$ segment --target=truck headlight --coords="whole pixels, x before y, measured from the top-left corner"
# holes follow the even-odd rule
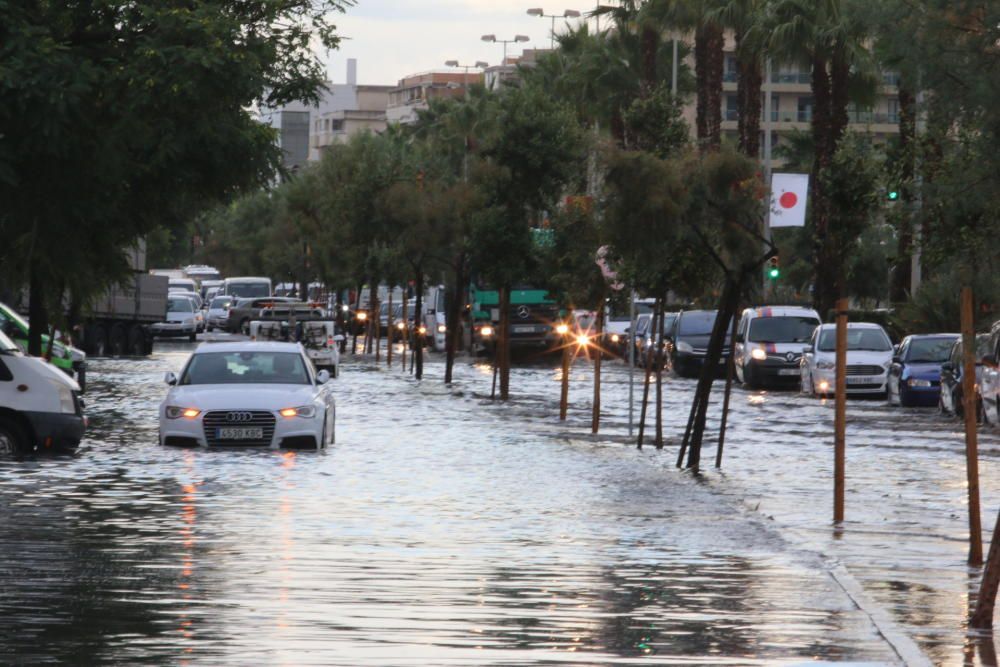
[[[72,389],[60,382],[53,380],[52,383],[57,392],[60,405],[60,412],[66,414],[76,414],[76,407],[73,395]]]
[[[760,361],[763,361],[767,359],[767,354],[765,350],[760,348],[756,348],[752,350],[751,355],[752,359]]]
[[[480,330],[481,336],[485,337],[489,337],[493,335],[494,331],[493,327],[489,326],[483,326]]]

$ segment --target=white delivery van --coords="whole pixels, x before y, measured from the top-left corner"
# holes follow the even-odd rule
[[[269,297],[273,295],[272,288],[272,283],[270,278],[262,277],[236,277],[225,279],[219,292],[218,295],[226,295],[241,298],[252,298]]]
[[[736,378],[747,387],[782,386],[795,387],[799,385],[801,373],[800,368],[803,348],[809,341],[821,321],[818,313],[810,308],[794,306],[767,306],[756,308],[748,308],[743,313],[738,326],[734,349]]]
[[[20,455],[38,450],[75,449],[83,436],[86,422],[80,399],[80,388],[77,382],[53,366],[39,359],[24,355],[11,339],[0,331],[0,456],[6,457]]]

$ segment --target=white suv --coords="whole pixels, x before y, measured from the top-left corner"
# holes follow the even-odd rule
[[[847,336],[846,386],[848,393],[886,396],[888,372],[892,362],[893,347],[889,337],[881,326],[873,323],[848,323]],[[808,346],[804,348],[801,366],[801,387],[803,392],[812,395],[830,395],[834,393],[836,377],[835,372],[836,324],[824,324],[816,329]]]
[[[334,442],[335,422],[335,405],[326,370],[316,373],[302,346],[296,343],[241,342],[237,343],[204,343],[191,355],[179,377],[172,373],[166,373],[166,381],[170,388],[160,407],[159,439],[162,445],[193,446],[217,448],[231,446],[301,449],[322,449]]]

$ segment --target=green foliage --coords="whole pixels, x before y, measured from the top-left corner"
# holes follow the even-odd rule
[[[635,99],[622,115],[626,134],[626,144],[630,149],[645,151],[662,158],[669,157],[684,149],[690,142],[689,128],[683,118],[680,101],[670,94],[668,86],[661,84],[646,97]]]

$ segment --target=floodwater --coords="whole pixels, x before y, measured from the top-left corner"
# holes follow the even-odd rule
[[[627,444],[627,367],[605,363],[602,436],[589,436],[590,372],[582,363],[574,367],[569,421],[557,422],[559,370],[549,361],[515,368],[509,404],[490,402],[490,368],[463,361],[451,390],[442,385],[443,363],[430,359],[423,383],[367,360],[349,359],[335,385],[338,404],[337,444],[326,452],[165,450],[156,444],[156,409],[166,389],[161,375],[182,365],[191,347],[170,343],[148,359],[94,360],[88,379],[89,437],[75,457],[0,463],[0,664],[506,665],[599,664],[766,665],[820,660],[894,664],[902,660],[868,607],[862,609],[830,572],[841,564],[859,581],[869,601],[916,641],[934,664],[988,663],[961,627],[979,571],[965,566],[967,525],[961,425],[928,411],[891,409],[867,401],[849,407],[847,523],[837,532],[831,527],[832,411],[828,405],[792,394],[736,391],[722,472],[710,468],[715,449],[704,452],[709,469],[697,477],[674,468],[676,434],[682,429],[694,384],[674,379],[665,383],[666,449],[638,449]],[[984,524],[988,534],[1000,500],[999,431],[983,430],[980,437]]]

